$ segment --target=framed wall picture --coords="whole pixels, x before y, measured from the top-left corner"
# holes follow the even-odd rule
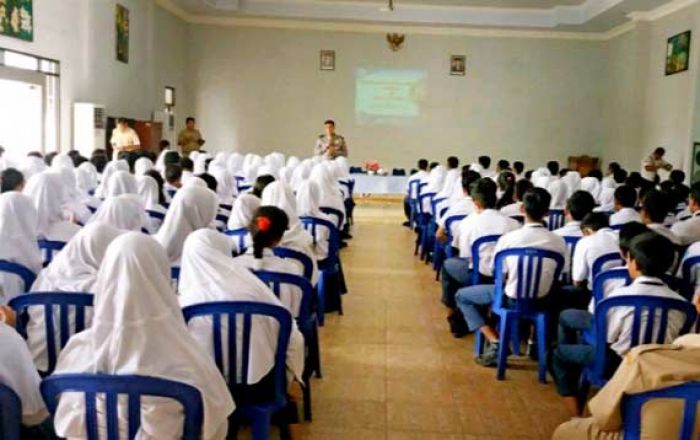
[[[460,76],[464,76],[466,71],[466,55],[452,55],[450,58],[450,75]]]
[[[667,44],[665,71],[667,76],[686,71],[689,69],[690,48],[691,40],[691,32],[689,29],[688,31],[678,34],[668,39]]]
[[[116,8],[116,52],[117,60],[124,63],[129,63],[129,29],[130,25],[129,10],[125,7],[117,3]]]
[[[320,70],[325,71],[335,71],[335,50],[320,50]]]
[[[12,37],[27,41],[33,41],[34,37],[34,21],[33,0],[0,0],[0,35]]]

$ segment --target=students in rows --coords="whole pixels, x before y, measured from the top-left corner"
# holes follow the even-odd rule
[[[683,299],[679,294],[668,288],[660,278],[670,267],[673,261],[675,252],[672,243],[664,237],[652,232],[648,232],[636,237],[631,243],[627,264],[629,274],[633,281],[631,285],[619,288],[610,293],[609,298],[631,295],[645,295],[676,299]],[[567,408],[573,416],[580,416],[583,408],[579,404],[580,398],[579,379],[583,367],[590,365],[595,361],[595,348],[590,345],[577,344],[569,345],[564,344],[557,347],[554,352],[552,360],[552,371],[558,392],[563,398]],[[630,307],[618,307],[611,310],[608,315],[607,341],[609,346],[606,362],[606,368],[610,377],[621,362],[622,358],[630,349],[631,330],[634,313]],[[668,317],[666,343],[670,343],[678,336],[683,320],[680,314],[671,312]]]
[[[609,221],[611,227],[618,226],[631,222],[641,222],[641,216],[635,209],[637,201],[637,192],[635,188],[626,184],[615,189],[614,196],[614,203],[613,208],[615,212],[610,216]]]
[[[334,225],[338,225],[335,218],[320,211],[321,191],[317,184],[311,180],[307,180],[300,185],[296,193],[297,211],[298,215],[327,221]],[[328,228],[324,226],[318,226],[316,229],[316,236],[314,237],[313,244],[314,251],[317,261],[325,260],[328,257],[330,232]]]
[[[472,171],[468,171],[462,174],[461,185],[462,196],[451,200],[448,208],[443,215],[438,218],[437,222],[438,228],[436,232],[436,238],[442,242],[446,241],[448,237],[448,232],[453,237],[456,235],[460,222],[452,222],[450,231],[446,231],[446,221],[451,217],[462,215],[468,215],[474,212],[475,208],[473,200],[469,194],[469,187],[475,182],[480,179],[480,175]]]
[[[691,188],[688,200],[688,210],[691,216],[690,218],[676,223],[671,227],[671,232],[677,236],[681,245],[689,245],[700,240],[700,182],[696,182]]]
[[[529,189],[533,188],[533,184],[529,180],[522,178],[516,182],[514,194],[514,203],[505,206],[500,209],[500,212],[505,215],[512,218],[519,218],[523,217],[522,210],[522,202],[524,195]]]
[[[566,224],[553,232],[563,237],[583,237],[583,232],[581,229],[581,222],[585,216],[592,212],[595,206],[595,201],[589,192],[579,190],[573,193],[566,202],[565,211]]]
[[[108,198],[102,203],[94,215],[90,219],[89,223],[97,222],[107,224],[119,229],[131,231],[141,231],[148,227],[148,217],[146,214],[143,203],[138,196],[131,194],[124,194],[124,195]]]
[[[564,239],[544,227],[544,220],[548,213],[551,200],[549,193],[541,188],[534,188],[526,193],[523,202],[523,210],[526,218],[525,225],[521,228],[504,234],[498,241],[493,252],[494,257],[500,251],[516,248],[535,248],[553,251],[561,255],[566,263],[568,252]],[[470,331],[480,331],[487,341],[487,348],[475,361],[482,366],[496,366],[499,346],[499,336],[496,330],[487,323],[483,308],[492,304],[496,289],[493,284],[481,284],[481,285],[465,287],[458,291],[455,298],[456,303],[467,324]],[[553,285],[556,266],[551,259],[543,260],[539,289],[536,293],[541,307],[545,308],[550,300],[550,291]],[[518,283],[518,261],[514,258],[508,258],[504,263],[503,269],[507,276],[504,289],[505,295],[511,299],[516,298],[516,290]],[[494,273],[495,258],[488,259],[490,273]]]
[[[647,191],[642,200],[642,208],[640,213],[643,223],[650,229],[665,237],[675,245],[680,245],[681,242],[674,232],[663,224],[668,215],[669,211],[669,202],[666,196],[661,192],[654,189]]]

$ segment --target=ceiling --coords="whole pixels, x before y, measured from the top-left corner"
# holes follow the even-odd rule
[[[693,0],[394,0],[395,9],[388,12],[385,0],[161,0],[176,7],[187,15],[200,19],[220,19],[228,17],[258,17],[286,19],[372,23],[387,23],[413,25],[480,27],[513,29],[552,30],[570,32],[599,33],[607,32],[630,21],[630,14],[643,14],[657,9],[689,2]]]

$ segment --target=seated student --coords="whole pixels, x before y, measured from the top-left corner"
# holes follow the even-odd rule
[[[459,288],[470,285],[472,273],[472,257],[471,248],[474,242],[480,238],[491,235],[502,235],[520,228],[520,223],[502,214],[495,209],[496,201],[496,185],[491,178],[481,178],[472,184],[470,191],[474,203],[475,211],[459,223],[453,242],[459,250],[459,257],[447,259],[444,264],[441,274],[442,290],[442,303],[450,309],[447,319],[452,333],[457,337],[464,336],[467,332],[462,316],[457,309],[454,297]],[[479,250],[479,270],[484,282],[489,282],[493,276],[492,262],[494,253],[495,242],[491,242],[483,245]]]
[[[14,168],[7,168],[3,170],[0,176],[0,192],[4,193],[10,191],[15,191],[22,192],[25,184],[25,180],[23,174],[18,170]]]
[[[627,265],[629,274],[633,281],[631,285],[618,288],[610,293],[609,298],[631,295],[643,295],[677,299],[683,299],[680,295],[667,287],[660,278],[670,268],[674,258],[674,248],[670,241],[658,234],[647,232],[636,237],[631,241]],[[563,344],[555,349],[552,360],[552,373],[558,392],[564,399],[565,405],[573,416],[581,416],[582,408],[579,404],[580,394],[579,381],[582,368],[591,365],[595,360],[595,348],[590,345],[575,344],[571,345]],[[610,377],[630,348],[631,327],[633,320],[633,310],[628,307],[619,307],[609,311],[608,320],[607,341],[609,345],[608,355],[606,365]],[[677,337],[683,321],[681,315],[671,312],[668,317],[666,338],[667,344]]]
[[[161,203],[162,193],[156,180],[149,175],[145,174],[136,178],[138,195],[141,199],[146,210],[166,215],[167,210]],[[155,233],[159,228],[162,222],[160,219],[149,216],[148,226],[147,228],[150,233]],[[157,174],[155,170],[151,170]]]
[[[456,188],[461,184],[461,171],[459,168],[459,159],[454,156],[449,156],[446,161],[446,173],[442,187],[436,194],[435,198],[448,199],[452,197]]]
[[[105,198],[126,194],[138,194],[138,189],[136,179],[129,171],[117,170],[108,179],[105,184],[103,196]]]
[[[615,172],[622,169],[621,165],[614,161],[609,163],[604,176],[601,183],[603,189],[608,188],[612,188],[616,187],[616,183],[614,177]]]
[[[581,222],[585,216],[592,212],[595,206],[595,201],[589,192],[579,190],[573,193],[568,199],[564,210],[565,214],[566,222],[564,226],[552,232],[563,237],[567,236],[572,237],[582,237],[583,233],[581,229]]]
[[[61,252],[57,254],[50,264],[40,272],[31,289],[32,292],[65,292],[94,293],[94,287],[100,265],[109,244],[124,231],[103,223],[96,222],[88,224],[71,239]],[[48,359],[46,343],[45,320],[43,309],[30,308],[29,315],[30,319],[27,328],[27,342],[38,371],[48,371]],[[59,331],[58,319],[56,315],[54,328]],[[89,326],[91,314],[86,316],[86,325]],[[71,315],[70,322],[74,322],[74,315]]]
[[[516,161],[514,162],[513,163],[513,172],[515,173],[517,182],[525,178],[523,174],[525,166],[523,162],[521,161]]]
[[[330,216],[320,211],[320,189],[316,183],[308,179],[300,185],[296,195],[297,209],[297,215],[315,218],[327,221],[334,225],[336,224],[336,220],[335,216]],[[325,260],[328,256],[329,248],[330,231],[325,227],[317,227],[313,245],[317,261]]]
[[[214,220],[218,207],[216,195],[211,189],[195,186],[186,186],[178,191],[172,201],[162,225],[159,230],[154,236],[155,240],[163,246],[173,266],[179,266],[182,250],[186,237],[192,232],[199,229],[208,227]]]
[[[554,251],[564,257],[565,263],[568,258],[568,252],[564,239],[544,228],[544,220],[548,213],[551,200],[549,193],[541,188],[534,188],[526,193],[523,202],[523,209],[526,219],[525,225],[521,228],[505,234],[498,241],[493,252],[494,257],[498,252],[509,249],[527,247]],[[455,299],[456,303],[466,322],[470,331],[480,331],[487,341],[488,345],[483,354],[476,358],[476,362],[481,365],[491,367],[497,365],[499,338],[497,331],[486,322],[483,307],[492,304],[496,288],[493,284],[483,284],[475,286],[464,287],[457,292]],[[554,281],[555,263],[551,260],[545,260],[543,265],[538,294],[538,299],[544,308]],[[504,270],[507,274],[507,279],[504,290],[507,297],[512,299],[516,297],[518,259],[510,258],[504,262]],[[490,267],[490,273],[494,272],[495,259],[491,258],[488,263]]]
[[[182,177],[183,171],[181,167],[177,164],[167,164],[165,171],[165,178],[164,191],[166,195],[166,200],[170,201],[172,198],[170,195],[171,192],[174,192],[181,188],[183,184]]]
[[[498,200],[495,208],[500,211],[503,207],[514,203],[515,183],[516,183],[515,176],[512,172],[505,170],[498,174],[497,181],[498,188],[497,195]]]
[[[48,420],[49,414],[39,389],[41,379],[35,368],[25,342],[12,326],[14,322],[9,320],[4,316],[0,316],[0,345],[4,353],[0,358],[0,384],[7,386],[20,398],[22,414],[20,438],[36,439],[53,438],[50,420]]]
[[[180,161],[180,165],[182,169],[182,181],[183,185],[187,183],[188,180],[194,176],[194,163],[192,159],[188,157],[181,157]]]
[[[107,224],[118,229],[130,231],[137,231],[148,230],[149,223],[149,219],[145,211],[144,204],[139,196],[131,194],[124,194],[124,195],[108,198],[103,202],[89,221],[88,224],[97,222]]]
[[[320,206],[323,208],[332,208],[340,212],[344,216],[342,224],[337,225],[341,230],[347,221],[344,202],[339,183],[331,172],[326,162],[322,162],[313,168],[310,175],[309,180],[317,184],[320,192]],[[336,224],[340,220],[336,218]]]
[[[224,438],[227,430],[227,417],[235,409],[228,388],[212,358],[189,333],[170,282],[170,263],[162,247],[153,239],[141,233],[129,232],[115,239],[108,247],[94,285],[95,300],[94,315],[91,327],[73,336],[60,354],[54,374],[97,373],[119,375],[133,374],[182,382],[197,388],[201,395],[204,411],[202,438]],[[143,397],[141,401],[141,423],[137,438],[181,438],[183,419],[181,405],[158,398]],[[54,420],[57,435],[66,438],[86,438],[85,405],[82,395],[68,393],[61,396]],[[98,404],[98,426],[105,426],[103,405]],[[120,431],[126,432],[126,418],[119,417]],[[121,401],[118,407],[121,415],[126,408]]]
[[[167,195],[164,190],[165,181],[161,174],[155,169],[146,172],[144,176],[148,176],[152,178],[156,181],[157,185],[158,204],[163,207],[167,209],[168,203]]]
[[[230,258],[231,252],[229,240],[223,235],[211,230],[197,230],[187,237],[183,252],[182,269],[179,287],[181,307],[198,304],[220,301],[250,301],[285,306],[284,301],[280,301],[268,287],[238,261]],[[269,374],[275,363],[273,348],[277,341],[277,327],[266,320],[259,319],[254,321],[251,332],[257,335],[251,348],[250,370],[248,374],[249,387],[239,387],[241,392],[234,388],[237,404],[249,404],[270,397],[270,387],[272,378]],[[284,411],[285,422],[297,425],[295,402],[300,394],[299,383],[301,383],[304,366],[304,339],[293,320],[286,359],[289,394],[295,396],[290,399],[291,407]],[[211,320],[204,318],[197,318],[188,324],[190,334],[205,351],[213,358],[212,327]],[[299,437],[298,425],[291,429],[292,439]],[[223,334],[227,332],[226,324],[222,323]]]
[[[611,181],[607,181],[608,183],[602,185],[599,202],[600,206],[595,210],[605,212],[613,211],[615,206],[615,193],[618,187],[624,184],[627,178],[627,172],[623,169],[617,169],[614,174]]]
[[[660,191],[653,189],[647,191],[642,200],[642,207],[640,214],[643,222],[648,228],[665,237],[675,245],[680,245],[681,241],[674,232],[663,224],[669,213],[669,203],[666,196]]]
[[[499,175],[503,172],[506,171],[511,171],[510,163],[509,161],[504,159],[500,159],[496,164],[496,174]]]
[[[696,182],[690,189],[690,193],[688,207],[691,217],[685,220],[675,223],[671,228],[671,232],[677,236],[681,245],[689,245],[697,241],[700,241],[700,182]]]
[[[496,176],[493,170],[490,169],[491,161],[491,157],[484,155],[478,157],[477,162],[472,164],[470,169],[474,171],[479,173],[482,177],[486,178],[490,178],[495,181]]]
[[[689,279],[683,280],[690,284],[688,288],[692,289],[694,302],[696,301],[700,301],[700,265],[696,265],[691,268],[689,275]],[[696,242],[688,247],[677,270],[677,278],[683,278],[683,266],[688,259],[695,257],[700,256],[700,242]],[[698,311],[700,314],[700,305]]]
[[[700,381],[700,335],[690,334],[678,338],[670,345],[641,345],[630,350],[610,381],[589,401],[588,407],[592,416],[585,418],[574,418],[560,425],[553,434],[552,440],[602,440],[623,438],[623,418],[624,398],[628,395],[661,389],[692,381]],[[658,403],[646,405],[643,410],[642,438],[655,439],[673,439],[680,438],[679,402],[664,402],[659,399]],[[696,419],[694,433],[700,431],[700,421]]]
[[[65,200],[65,189],[62,185],[57,173],[50,171],[45,171],[30,178],[23,192],[31,199],[38,213],[37,238],[47,240],[63,242],[67,242],[80,230],[80,226],[74,222],[63,209],[63,200]]]
[[[427,159],[420,159],[417,164],[418,170],[410,176],[407,183],[406,192],[407,194],[404,199],[404,212],[407,219],[410,219],[411,213],[409,199],[417,199],[418,195],[416,192],[418,188],[414,182],[419,182],[418,185],[423,182],[426,182],[428,177],[428,168],[429,164]],[[410,225],[408,220],[402,225],[407,227]]]
[[[566,204],[568,193],[567,185],[563,182],[559,176],[560,166],[557,161],[549,161],[547,164],[547,168],[550,172],[551,176],[548,184],[545,189],[550,193],[552,199],[550,209],[563,209]]]
[[[251,194],[259,198],[262,198],[262,194],[264,190],[268,185],[276,180],[272,175],[267,174],[261,175],[256,178],[254,182],[253,187],[251,191]]]
[[[461,183],[462,195],[461,197],[450,200],[450,204],[446,212],[438,218],[437,222],[438,228],[436,232],[436,237],[439,241],[444,243],[447,239],[448,235],[446,228],[446,220],[453,216],[464,215],[468,215],[474,212],[474,203],[469,194],[469,187],[481,177],[478,173],[472,171],[463,172]],[[456,235],[460,223],[455,221],[451,225],[451,231],[449,231],[452,237]]]
[[[624,184],[615,189],[614,194],[614,200],[613,209],[615,212],[611,215],[609,220],[610,226],[616,226],[625,224],[631,222],[641,222],[641,217],[635,208],[637,201],[637,192],[634,187]]]
[[[589,172],[588,176],[581,179],[581,189],[588,192],[598,201],[600,196],[601,188],[602,173],[598,170],[593,169]]]
[[[522,178],[516,182],[514,190],[514,203],[505,206],[500,209],[501,213],[509,217],[522,217],[522,202],[524,195],[529,189],[533,188],[532,184],[529,179]]]
[[[288,225],[288,219],[283,210],[272,206],[262,206],[256,212],[249,225],[253,245],[247,249],[246,253],[235,258],[237,263],[251,270],[261,270],[303,276],[303,269],[298,265],[288,260],[275,256],[272,249],[280,243]],[[301,300],[299,289],[291,286],[283,286],[280,290],[280,300],[292,313],[296,318],[299,314],[300,298]]]
[[[686,176],[685,172],[681,170],[675,169],[670,172],[669,176],[669,180],[672,184],[671,187],[671,191],[674,195],[680,206],[684,205],[689,196],[690,192],[690,188],[686,185],[684,183]]]

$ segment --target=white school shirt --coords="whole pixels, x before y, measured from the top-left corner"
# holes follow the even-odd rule
[[[550,193],[551,197],[550,208],[553,209],[563,209],[566,204],[568,192],[567,187],[560,179],[556,177],[552,177],[546,189]]]
[[[700,240],[700,211],[696,211],[689,219],[675,223],[670,230],[677,236],[681,243],[681,245],[689,245]]]
[[[460,222],[455,234],[453,243],[459,248],[461,258],[472,259],[471,248],[472,244],[477,240],[482,237],[490,235],[502,235],[520,228],[520,224],[516,221],[502,214],[498,211],[494,209],[487,209],[481,212],[475,212]],[[487,276],[493,276],[492,265],[494,253],[494,243],[487,243],[481,247],[479,251],[480,265],[480,273]]]
[[[609,188],[611,187],[603,187],[600,193],[599,201],[599,205],[598,211],[610,211],[614,209],[614,194],[616,189],[615,187]]]
[[[500,211],[503,214],[509,217],[516,216],[522,216],[524,215],[521,210],[522,204],[521,200],[516,202],[508,205],[507,205],[501,208]]]
[[[683,267],[683,263],[688,259],[700,255],[700,242],[696,242],[689,246],[684,255],[681,263],[679,266],[677,275],[678,279],[683,277],[682,269]],[[700,292],[700,265],[695,265],[690,271],[689,276],[691,277],[685,281],[689,281],[693,287],[694,293],[694,298],[696,298]]]
[[[581,229],[581,221],[570,221],[560,228],[553,231],[556,234],[563,237],[584,237]]]
[[[623,207],[618,211],[611,215],[609,220],[610,226],[624,225],[624,224],[632,222],[637,222],[641,223],[641,217],[639,213],[634,209],[629,207]]]
[[[34,366],[31,356],[24,340],[12,327],[0,322],[0,345],[4,353],[0,358],[0,384],[7,386],[17,394],[21,402],[22,410],[22,423],[26,426],[40,425],[49,415],[39,389],[41,379]]]
[[[494,255],[501,251],[516,248],[535,248],[555,251],[564,257],[564,268],[569,260],[567,247],[563,238],[548,230],[540,223],[527,223],[520,229],[507,233],[499,239],[495,247]],[[518,263],[516,257],[509,257],[504,262],[503,270],[508,274],[504,293],[511,298],[517,298],[517,271]],[[541,298],[548,294],[554,281],[555,270],[556,266],[553,260],[547,258],[543,263],[539,289],[537,296]],[[495,271],[495,258],[491,263],[491,271]]]
[[[592,270],[594,262],[601,256],[611,253],[619,253],[618,235],[611,228],[602,228],[591,235],[583,237],[577,244],[572,262],[572,269],[571,274],[573,283],[586,281],[589,291],[593,286],[593,277]]]
[[[634,307],[615,307],[608,312],[607,322],[608,326],[607,333],[607,341],[615,352],[622,357],[630,350],[632,326],[634,318]],[[685,300],[684,298],[669,288],[659,278],[644,276],[640,276],[627,286],[616,289],[610,293],[609,298],[632,295],[643,295]],[[678,336],[684,320],[684,315],[677,311],[670,311],[668,318],[666,336],[664,343],[669,344]],[[644,310],[642,314],[642,324],[640,328],[640,335],[644,334],[648,317],[648,311]],[[654,321],[658,322],[659,317]]]
[[[679,238],[671,229],[666,226],[662,224],[656,223],[647,224],[647,227],[655,232],[671,241],[675,245],[681,245],[681,242]]]
[[[464,215],[469,215],[474,212],[475,208],[472,198],[469,196],[463,196],[458,199],[451,201],[447,211],[439,218],[437,222],[440,227],[445,228],[447,219],[453,216]],[[453,238],[453,240],[456,235],[460,224],[459,220],[451,223],[451,228],[450,232]]]

